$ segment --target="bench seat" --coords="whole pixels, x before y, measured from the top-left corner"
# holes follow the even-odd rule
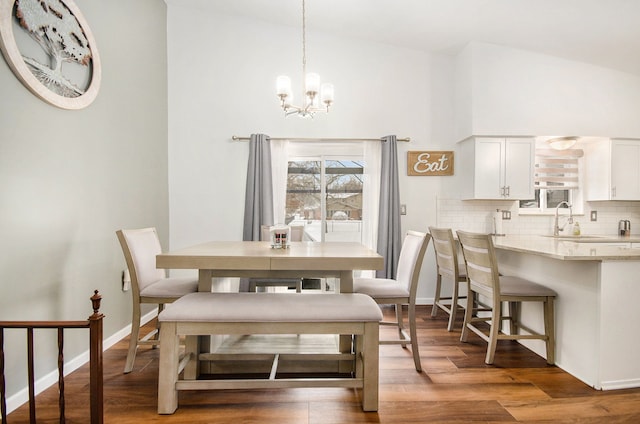
[[[349,387],[362,389],[362,406],[364,411],[376,411],[378,407],[378,359],[379,326],[382,316],[379,306],[368,296],[361,294],[214,293],[200,292],[186,295],[165,308],[159,315],[160,329],[160,355],[158,397],[158,414],[172,414],[177,408],[178,390],[189,390],[310,387]],[[338,334],[354,336],[353,350],[350,356],[354,361],[355,375],[351,378],[276,378],[278,355],[274,355],[272,372],[268,379],[197,380],[200,347],[197,336],[230,334]],[[186,336],[186,350],[184,360],[179,360],[179,336]],[[178,378],[184,367],[184,378]]]

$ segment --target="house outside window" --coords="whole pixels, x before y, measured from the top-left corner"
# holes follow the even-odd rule
[[[285,222],[288,224],[305,223],[305,234],[314,241],[362,241],[363,191],[363,177],[364,163],[361,157],[347,157],[333,158],[321,157],[319,158],[296,158],[288,162]]]

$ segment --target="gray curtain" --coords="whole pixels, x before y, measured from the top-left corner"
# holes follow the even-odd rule
[[[377,252],[384,257],[384,270],[376,270],[376,277],[381,278],[395,278],[396,274],[402,241],[400,215],[400,201],[397,154],[397,138],[394,134],[381,138],[381,177],[378,231],[377,240]]]
[[[252,134],[249,143],[249,154],[247,174],[244,217],[243,236],[243,241],[260,241],[261,225],[273,225],[273,196],[270,142],[269,136],[262,134]]]
[[[273,225],[273,196],[270,142],[269,136],[262,134],[251,134],[249,144],[249,154],[247,171],[243,233],[243,241],[259,241],[261,234],[261,225]],[[239,284],[239,292],[248,292],[249,284],[249,279],[241,278]]]

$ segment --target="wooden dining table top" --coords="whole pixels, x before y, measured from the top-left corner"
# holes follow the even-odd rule
[[[290,242],[289,248],[281,249],[272,248],[269,241],[212,241],[156,255],[156,264],[158,268],[227,270],[301,270],[305,269],[342,271],[351,270],[369,270],[382,269],[384,265],[382,256],[358,242]]]

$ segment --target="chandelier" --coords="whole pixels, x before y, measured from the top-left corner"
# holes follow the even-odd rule
[[[278,76],[276,83],[277,95],[280,99],[280,104],[283,109],[286,116],[294,114],[303,117],[313,117],[316,112],[328,112],[334,98],[334,88],[332,84],[328,83],[320,84],[320,76],[316,73],[306,73],[306,21],[305,0],[302,0],[302,75],[304,76],[303,91],[303,101],[300,107],[293,104],[293,96],[291,88],[291,79],[287,76]]]

